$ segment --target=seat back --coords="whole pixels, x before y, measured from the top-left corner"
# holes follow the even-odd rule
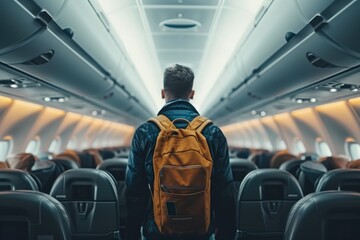
[[[304,194],[305,195],[310,194],[308,193],[313,193],[315,190],[316,183],[321,176],[327,171],[326,167],[322,164],[318,162],[306,161],[300,165],[300,169],[299,178],[298,180]]]
[[[269,168],[270,166],[270,161],[274,154],[273,152],[270,152],[266,150],[262,150],[264,151],[257,151],[252,154],[248,157],[248,160],[254,163],[257,167],[261,169],[262,168]]]
[[[338,191],[326,191],[310,194],[299,201],[295,204],[289,215],[284,236],[284,240],[317,240],[321,239],[332,240],[355,240],[359,239],[360,233],[360,194],[358,193]]]
[[[39,180],[42,186],[43,187],[39,190],[45,193],[49,193],[53,184],[58,176],[63,172],[63,169],[58,166],[52,161],[47,160],[45,161],[36,161],[32,168],[31,173],[36,176]]]
[[[351,191],[360,192],[360,170],[356,169],[337,169],[328,172],[323,175],[319,180],[316,188],[316,192],[332,190],[340,190]]]
[[[247,175],[241,184],[237,204],[237,239],[246,240],[246,239],[277,240],[282,240],[288,214],[291,208],[303,195],[300,187],[295,178],[290,173],[276,169],[257,169],[259,170],[254,170]]]
[[[69,159],[58,157],[51,159],[51,162],[53,162],[60,168],[62,168],[63,172],[72,169],[78,169],[79,167],[76,163],[75,161]]]
[[[247,174],[252,171],[258,168],[257,167],[253,162],[252,162],[245,159],[235,158],[230,158],[230,163],[233,177],[234,189],[234,194],[235,198],[237,198],[239,190],[241,183]]]
[[[73,239],[120,239],[119,232],[119,213],[117,187],[114,178],[107,172],[101,170],[91,169],[73,169],[65,172],[58,177],[51,190],[50,195],[54,197],[62,203],[67,210],[73,226],[72,232],[73,234]]]
[[[297,179],[299,178],[300,170],[300,165],[306,161],[307,160],[292,159],[294,160],[290,160],[286,161],[280,165],[279,169],[282,170],[286,171],[290,173]]]
[[[126,193],[125,176],[128,159],[126,158],[111,158],[113,159],[108,159],[97,166],[97,169],[106,171],[110,173],[115,179],[117,181],[118,191],[119,200],[120,220],[120,225],[123,231],[125,227],[126,213],[127,207],[126,209],[125,191]]]
[[[0,192],[0,239],[29,240],[51,239],[54,240],[71,240],[71,230],[68,217],[66,212],[62,205],[55,199],[44,193],[32,191],[7,191],[3,192]]]
[[[1,169],[0,172],[0,191],[21,190],[32,190],[39,191],[39,189],[38,185],[36,181],[31,175],[30,173],[21,170],[13,169]]]

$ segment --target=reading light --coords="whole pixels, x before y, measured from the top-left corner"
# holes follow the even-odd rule
[[[10,87],[13,88],[18,88],[18,85],[16,84],[11,84]]]
[[[252,115],[256,115],[257,113],[257,111],[253,110],[251,112]]]
[[[339,91],[335,88],[331,88],[330,91],[330,92],[334,92],[332,93]]]
[[[106,110],[103,109],[99,112],[103,115],[107,114],[106,113]]]
[[[315,98],[310,98],[310,102],[314,103],[315,102],[318,100]]]
[[[358,88],[353,88],[352,90],[353,92],[357,92],[358,90]]]
[[[260,114],[260,116],[264,117],[265,115],[266,117],[266,112],[265,111],[261,111]]]
[[[93,116],[97,116],[98,114],[99,113],[95,110],[91,112],[93,113],[92,114]]]
[[[62,102],[61,103],[65,102],[65,99],[63,98],[58,98],[58,102]]]
[[[301,103],[304,101],[301,99],[297,99],[296,102],[300,104]]]
[[[51,98],[49,97],[45,97],[44,100],[46,102],[50,102],[51,100]]]

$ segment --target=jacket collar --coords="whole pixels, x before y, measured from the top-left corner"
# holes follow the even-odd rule
[[[164,114],[164,112],[175,110],[186,110],[191,111],[199,115],[198,111],[195,108],[187,99],[175,99],[168,101],[158,113],[158,115],[163,114]]]

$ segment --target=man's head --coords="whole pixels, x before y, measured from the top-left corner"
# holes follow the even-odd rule
[[[194,94],[194,90],[192,90],[193,85],[194,75],[193,71],[189,68],[181,65],[176,64],[172,66],[165,69],[164,76],[164,88],[162,91],[162,97],[167,101],[180,98],[183,99],[193,99]]]

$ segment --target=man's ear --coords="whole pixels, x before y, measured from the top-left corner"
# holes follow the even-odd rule
[[[162,99],[165,99],[165,90],[163,89],[161,89],[161,95]]]
[[[189,97],[191,99],[193,99],[195,94],[195,90],[192,90]]]

